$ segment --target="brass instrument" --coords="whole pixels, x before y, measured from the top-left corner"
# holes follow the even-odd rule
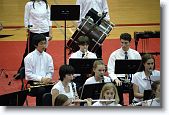
[[[44,86],[49,86],[52,85],[50,86],[55,85],[55,82],[53,82],[46,84],[39,82],[34,82],[33,85],[32,85],[28,88],[36,88]]]

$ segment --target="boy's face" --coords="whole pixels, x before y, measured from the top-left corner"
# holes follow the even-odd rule
[[[89,45],[87,44],[82,44],[84,45],[79,45],[80,49],[81,52],[85,53],[88,49]]]
[[[124,51],[128,51],[128,50],[130,46],[130,42],[127,40],[120,39],[122,40],[120,40],[122,48]]]
[[[46,48],[46,41],[40,41],[38,44],[38,46],[36,46],[37,50],[42,53]]]

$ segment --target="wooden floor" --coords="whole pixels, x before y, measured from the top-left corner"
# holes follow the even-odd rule
[[[119,38],[119,35],[123,32],[127,32],[131,34],[133,36],[134,32],[137,31],[160,31],[160,1],[158,0],[107,0],[108,2],[109,9],[111,21],[113,23],[116,25],[114,29],[110,32],[110,35],[106,38],[109,39]],[[4,28],[1,32],[0,30],[0,35],[14,35],[9,37],[4,38],[0,38],[0,41],[25,41],[26,39],[26,32],[24,26],[23,28],[24,7],[27,1],[30,1],[28,0],[0,0],[0,6],[1,10],[0,17],[0,23],[2,23],[4,27]],[[57,21],[53,22],[53,24],[54,28],[53,29],[53,40],[60,40],[64,39],[64,22],[62,21]],[[71,21],[67,21],[67,39],[69,39],[72,35],[76,29],[75,22]],[[48,0],[49,5],[56,4],[75,4],[76,0]]]

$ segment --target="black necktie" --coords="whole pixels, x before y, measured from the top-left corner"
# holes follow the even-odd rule
[[[83,58],[85,54],[82,54],[82,58]]]
[[[127,54],[129,53],[125,52],[125,60],[129,59],[128,58],[128,55]]]
[[[125,60],[128,60],[128,55],[127,54],[129,53],[125,52]],[[129,79],[129,74],[125,74],[125,79]]]

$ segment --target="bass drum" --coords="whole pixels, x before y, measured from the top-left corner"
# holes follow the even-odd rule
[[[113,28],[112,24],[109,24],[111,23],[105,20],[102,20],[100,25],[98,25],[94,23],[93,24],[93,19],[89,17],[88,17],[84,19],[83,18],[82,22],[77,29],[70,39],[67,43],[67,47],[72,51],[70,52],[75,52],[79,50],[79,49],[78,45],[77,40],[79,37],[80,36],[84,35],[88,37],[89,37],[90,41],[90,44],[88,50],[92,52],[96,52],[97,50],[101,45],[112,29]]]

